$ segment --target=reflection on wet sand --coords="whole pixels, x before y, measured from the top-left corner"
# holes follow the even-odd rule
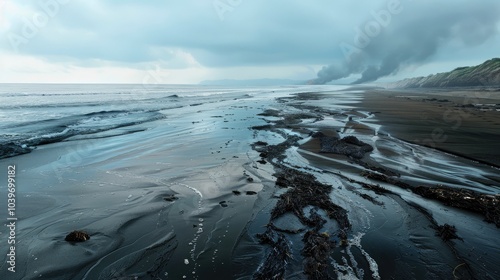
[[[493,238],[498,232],[500,214],[498,204],[500,198],[496,168],[394,138],[377,119],[377,114],[345,108],[351,99],[353,109],[357,106],[355,98],[349,98],[349,91],[321,94],[299,94],[294,97],[280,98],[281,109],[266,110],[263,116],[269,116],[268,125],[253,127],[262,138],[269,134],[281,135],[283,142],[271,146],[261,141],[253,145],[260,155],[274,165],[277,190],[265,230],[261,230],[252,241],[270,246],[261,253],[265,255],[253,277],[257,279],[268,279],[274,275],[291,279],[300,278],[296,271],[302,271],[310,279],[346,278],[360,279],[369,274],[373,279],[387,278],[430,279],[455,278],[462,279],[499,277],[495,261],[500,251]],[[285,227],[276,226],[276,220],[283,216],[288,221],[279,223]],[[339,99],[344,100],[342,109],[336,105]],[[297,224],[292,230],[288,227],[292,224]]]
[[[453,279],[499,279],[498,208],[500,177],[495,166],[498,157],[498,112],[459,106],[467,93],[416,93],[352,90],[327,86],[313,88],[287,88],[280,92],[257,90],[251,94],[233,93],[200,97],[177,96],[174,108],[158,102],[149,104],[166,117],[132,125],[126,129],[84,134],[70,140],[41,146],[29,153],[1,161],[16,163],[19,168],[19,208],[18,257],[26,261],[12,279],[268,279],[273,277],[289,279]],[[75,230],[85,231],[85,242],[66,242],[64,237]],[[474,100],[474,104],[499,104],[491,100]],[[0,279],[6,270],[0,265]]]

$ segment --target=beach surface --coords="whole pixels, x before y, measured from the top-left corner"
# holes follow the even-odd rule
[[[148,110],[140,111],[137,116],[148,120],[87,133],[65,135],[64,140],[37,146],[32,152],[0,160],[2,182],[7,182],[7,166],[16,165],[16,273],[9,272],[6,255],[0,267],[0,279],[271,279],[389,279],[500,279],[500,257],[498,207],[500,188],[498,139],[500,132],[499,92],[494,90],[442,90],[434,92],[387,91],[379,89],[318,86],[233,91],[201,98],[167,94],[148,103]],[[64,237],[75,229],[89,233],[90,239],[80,243],[67,242]],[[8,231],[5,226],[0,232],[0,242],[7,245]],[[0,217],[7,217],[6,207],[1,207]],[[97,122],[106,118],[100,108]],[[7,199],[7,191],[2,187],[0,197]],[[87,127],[87,121],[78,123],[78,128]]]
[[[361,104],[363,109],[378,113],[376,117],[392,135],[403,140],[442,150],[499,167],[500,163],[500,151],[498,147],[498,142],[500,130],[500,91],[496,88],[454,88],[450,89],[414,89],[389,91],[385,90],[367,91]]]

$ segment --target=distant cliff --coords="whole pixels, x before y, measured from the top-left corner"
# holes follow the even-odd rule
[[[389,88],[420,88],[443,87],[457,87],[480,86],[500,86],[500,58],[493,58],[477,66],[465,67],[460,67],[449,72],[430,75],[426,77],[420,77],[405,79],[388,85]]]

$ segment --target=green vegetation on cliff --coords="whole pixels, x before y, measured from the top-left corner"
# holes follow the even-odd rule
[[[424,77],[419,77],[406,79],[390,84],[389,87],[400,88],[417,88],[421,87],[425,88],[436,87],[458,87],[481,86],[500,86],[500,58],[493,58],[477,66],[465,67],[460,67],[448,72],[435,74]]]

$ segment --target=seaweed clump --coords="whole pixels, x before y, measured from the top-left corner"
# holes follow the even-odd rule
[[[389,183],[404,189],[410,190],[414,193],[426,198],[437,200],[448,206],[463,209],[482,214],[485,218],[485,222],[493,223],[498,227],[500,227],[500,195],[495,195],[485,194],[467,189],[460,189],[439,185],[434,187],[424,186],[415,187],[411,185],[383,174],[376,173],[367,171],[363,171],[361,174],[363,177]],[[373,190],[382,193],[381,188],[378,188]]]
[[[363,158],[365,154],[373,151],[373,147],[366,143],[361,141],[354,136],[347,136],[340,139],[336,137],[329,137],[320,132],[313,134],[313,137],[320,139],[321,147],[320,152],[325,153],[331,153],[345,155],[352,158],[357,159]]]
[[[272,249],[267,255],[264,263],[254,275],[254,279],[283,279],[288,261],[291,257],[290,245],[284,234],[297,234],[303,230],[291,231],[278,228],[273,222],[285,214],[292,213],[299,219],[302,224],[308,226],[309,230],[305,233],[302,239],[304,246],[301,253],[304,257],[303,265],[304,273],[311,279],[329,279],[328,270],[331,253],[336,243],[328,234],[319,232],[328,221],[317,212],[322,209],[328,218],[336,221],[339,229],[336,234],[342,244],[346,243],[347,234],[351,227],[346,210],[331,201],[330,194],[334,188],[330,185],[324,184],[317,181],[314,175],[288,167],[271,159],[280,159],[284,151],[299,139],[293,136],[282,143],[272,146],[259,147],[259,149],[269,162],[270,162],[279,170],[273,175],[277,178],[275,186],[289,189],[285,193],[280,195],[276,204],[271,213],[270,221],[264,234],[259,234],[258,237],[261,243],[271,245]],[[308,214],[303,213],[305,209],[311,207]]]
[[[311,214],[307,218],[302,209],[308,206],[313,206],[321,209],[325,211],[329,218],[337,221],[342,233],[351,227],[346,210],[332,202],[329,195],[333,188],[329,185],[323,184],[317,181],[313,175],[293,169],[285,168],[276,174],[278,178],[276,183],[280,186],[286,186],[290,188],[289,191],[281,195],[279,200],[271,213],[271,221],[276,219],[286,213],[291,212],[297,216],[302,223],[318,230],[324,225],[321,217],[316,212],[311,210]],[[344,238],[343,234],[339,237]]]
[[[308,275],[308,279],[331,279],[328,270],[330,263],[330,256],[337,243],[326,232],[319,233],[327,221],[317,212],[322,209],[328,218],[337,221],[338,227],[337,236],[342,244],[347,243],[347,234],[351,227],[346,210],[332,202],[329,195],[334,188],[330,185],[322,184],[311,174],[280,165],[280,171],[276,174],[278,186],[290,188],[287,192],[279,196],[279,200],[271,212],[270,222],[265,233],[258,236],[262,244],[270,244],[274,248],[267,256],[265,262],[254,275],[254,279],[283,279],[286,264],[289,258],[290,246],[282,232],[290,234],[296,234],[302,232],[302,230],[293,231],[281,229],[272,223],[286,213],[292,213],[299,219],[301,223],[309,227],[302,239],[304,246],[301,253],[304,257],[303,264],[304,273]],[[307,216],[304,212],[304,208],[312,206]]]
[[[304,262],[304,273],[309,275],[309,279],[330,279],[330,276],[328,274],[329,261],[331,252],[335,247],[335,242],[331,240],[329,235],[325,232],[324,233],[320,233],[311,230],[305,233],[302,240],[305,244],[303,249],[301,253],[305,257]]]
[[[86,232],[82,231],[75,230],[70,233],[65,237],[65,241],[72,242],[84,242],[90,239],[90,237]]]
[[[173,195],[168,195],[162,198],[166,201],[171,202],[178,200],[178,196],[177,198],[176,196],[172,194]]]
[[[446,205],[471,211],[482,214],[487,222],[493,223],[498,227],[500,227],[500,218],[499,195],[489,195],[466,189],[457,189],[439,185],[435,187],[419,186],[413,189],[413,192],[427,198],[434,199],[442,202]]]
[[[13,142],[8,142],[10,143],[6,143],[0,144],[0,159],[12,157],[19,155],[26,154],[31,152],[31,149],[29,148],[25,145],[18,144]]]
[[[282,233],[278,233],[270,228],[269,226],[265,233],[256,235],[259,239],[261,244],[266,244],[270,245],[273,249],[269,253],[266,258],[264,264],[259,267],[254,275],[254,279],[260,280],[277,279],[284,279],[286,269],[286,265],[291,258],[291,244]]]
[[[360,175],[366,178],[380,181],[389,183],[404,189],[412,189],[411,185],[399,180],[392,177],[386,176],[388,175],[367,171],[363,171]]]
[[[456,227],[448,224],[444,224],[444,225],[436,227],[437,233],[437,234],[442,240],[447,241],[453,239],[462,239],[456,235],[457,230]]]

